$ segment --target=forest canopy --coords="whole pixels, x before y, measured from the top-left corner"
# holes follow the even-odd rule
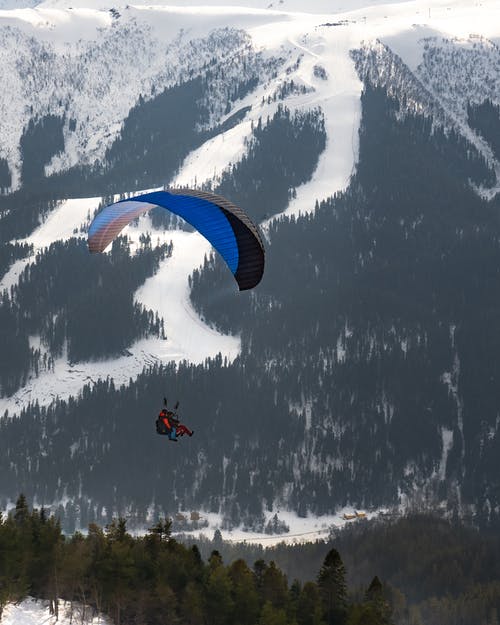
[[[421,515],[396,520],[354,525],[328,541],[290,546],[282,544],[270,549],[224,543],[217,532],[212,541],[204,540],[201,545],[183,544],[172,536],[172,519],[158,519],[143,535],[133,536],[128,532],[126,518],[115,519],[104,527],[91,522],[86,533],[63,534],[58,518],[43,509],[30,508],[24,495],[20,495],[14,508],[0,519],[0,613],[6,604],[29,596],[48,601],[56,617],[60,599],[86,606],[89,610],[107,615],[118,625],[174,623],[181,625],[394,625],[457,625],[493,625],[500,606],[500,542],[497,536],[487,536],[443,520]],[[309,571],[311,580],[299,579],[292,574],[299,569]],[[309,566],[315,561],[318,567],[313,571]],[[385,576],[380,578],[374,567]]]

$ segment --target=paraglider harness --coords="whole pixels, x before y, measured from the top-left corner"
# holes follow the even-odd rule
[[[163,435],[170,435],[173,426],[174,428],[179,425],[179,421],[175,415],[175,413],[166,409],[163,409],[158,416],[156,423],[156,430],[158,434]],[[164,421],[167,420],[171,426],[170,430]]]
[[[178,400],[176,403],[173,410],[168,410],[167,405],[167,399],[165,396],[163,401],[164,407],[159,414],[156,421],[156,430],[159,435],[166,435],[175,438],[175,429],[179,424],[179,419],[177,418],[176,411],[179,405]]]
[[[159,415],[156,421],[156,430],[157,434],[162,435],[168,435],[169,432],[164,422]]]

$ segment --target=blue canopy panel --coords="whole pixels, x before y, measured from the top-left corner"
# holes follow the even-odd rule
[[[186,189],[172,189],[168,191],[159,191],[143,194],[127,200],[122,200],[106,207],[95,217],[89,229],[88,238],[90,252],[102,252],[107,246],[128,223],[153,207],[160,206],[182,217],[204,236],[222,256],[237,281],[240,290],[250,289],[257,285],[262,278],[264,267],[264,248],[257,229],[244,212],[221,196],[201,191]]]

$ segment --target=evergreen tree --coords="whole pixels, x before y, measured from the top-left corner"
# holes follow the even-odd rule
[[[252,625],[257,621],[260,610],[260,606],[259,597],[255,585],[255,579],[251,571],[244,560],[238,559],[229,566],[229,573],[232,583],[232,599],[234,606],[234,613],[232,620],[232,625]]]
[[[278,609],[282,609],[287,605],[288,599],[288,587],[286,578],[276,565],[274,561],[271,561],[264,571],[261,586],[261,594],[263,602],[269,604]]]
[[[263,607],[258,623],[258,625],[288,625],[286,612],[284,609],[275,607],[271,602],[266,602]]]
[[[320,592],[317,584],[310,582],[306,582],[303,587],[297,604],[296,619],[298,625],[324,625],[322,604]]]
[[[384,589],[382,584],[377,576],[375,576],[367,589],[365,597],[365,602],[369,607],[373,614],[373,621],[374,625],[392,625],[391,614],[391,608],[385,596]]]
[[[201,585],[191,580],[187,585],[183,594],[181,602],[181,613],[186,625],[204,625],[205,621],[205,604]]]
[[[209,572],[206,585],[206,597],[205,601],[207,618],[208,625],[230,625],[234,608],[233,591],[232,581],[227,569],[223,566],[222,559],[218,551],[213,551],[209,560]]]
[[[325,618],[327,625],[344,625],[347,617],[347,594],[346,575],[345,568],[339,553],[336,549],[331,549],[328,553],[318,575],[317,582],[323,607]]]

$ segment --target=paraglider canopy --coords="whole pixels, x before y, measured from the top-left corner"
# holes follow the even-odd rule
[[[204,236],[222,256],[237,281],[240,291],[254,288],[261,280],[264,268],[264,247],[257,228],[251,221],[244,211],[221,196],[203,191],[187,189],[171,189],[167,191],[157,191],[139,195],[133,198],[122,200],[106,207],[95,217],[90,226],[88,236],[89,248],[91,252],[102,252],[127,224],[142,214],[156,206],[162,207],[182,217]]]

